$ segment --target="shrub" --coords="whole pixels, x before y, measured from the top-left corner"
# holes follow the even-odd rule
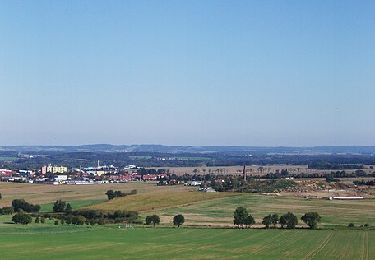
[[[72,221],[71,223],[75,225],[83,225],[85,223],[86,219],[85,217],[81,216],[74,216],[72,217]]]
[[[350,223],[349,222],[348,227],[351,228],[355,227],[354,223]]]
[[[125,197],[125,196],[137,194],[137,190],[133,189],[135,190],[133,190],[129,192],[122,192],[118,190],[119,191],[109,190],[105,193],[107,196],[109,201],[110,200],[111,200],[117,197]]]
[[[156,224],[160,224],[160,217],[156,215],[151,215],[153,216],[147,216],[146,219],[146,225],[150,225],[153,224],[154,228]]]
[[[67,203],[66,205],[65,212],[67,213],[71,213],[72,212],[72,208],[70,204],[71,203]]]
[[[39,212],[40,208],[40,206],[39,205],[35,205],[27,202],[23,199],[16,199],[12,201],[12,206],[14,209],[14,211],[18,211],[22,210],[26,212]]]
[[[13,207],[4,207],[0,209],[0,215],[10,215],[14,213],[14,211]]]
[[[20,212],[17,213],[17,214],[12,217],[12,221],[17,224],[27,225],[28,224],[32,222],[32,217],[30,215]]]
[[[174,215],[173,224],[179,227],[184,223],[184,216],[180,214],[175,216]]]
[[[68,225],[72,224],[72,217],[73,219],[72,215],[67,215],[65,218],[65,220]]]

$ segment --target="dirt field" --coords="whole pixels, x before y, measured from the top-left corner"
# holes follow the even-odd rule
[[[0,206],[9,206],[13,199],[20,199],[22,198],[30,202],[40,204],[50,203],[55,201],[58,199],[62,199],[67,201],[90,200],[105,200],[108,198],[105,194],[107,190],[112,189],[114,190],[129,191],[136,189],[139,194],[156,191],[166,191],[173,190],[174,192],[191,190],[191,188],[179,185],[180,186],[167,186],[157,187],[155,183],[134,182],[115,184],[101,184],[79,185],[62,185],[40,184],[31,184],[25,183],[21,184],[0,182],[0,193],[2,194],[2,198],[0,201]]]

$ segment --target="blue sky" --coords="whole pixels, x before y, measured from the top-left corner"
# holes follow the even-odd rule
[[[176,145],[264,145],[268,146],[345,145],[375,145],[374,97],[375,93],[375,1],[268,1],[31,1],[13,1],[0,1],[0,145],[63,145],[96,143],[129,144],[146,143]]]

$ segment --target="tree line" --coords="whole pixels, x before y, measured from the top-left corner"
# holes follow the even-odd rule
[[[298,223],[298,219],[296,215],[291,212],[289,212],[279,217],[278,214],[269,214],[263,218],[262,223],[265,227],[267,229],[271,227],[275,228],[279,224],[281,228],[294,229]],[[255,224],[255,220],[252,215],[249,214],[246,208],[242,207],[238,207],[234,212],[234,218],[233,223],[239,228],[246,228],[250,227]],[[321,216],[316,212],[306,212],[301,218],[302,221],[309,226],[310,229],[316,229],[318,226],[318,224],[321,220]]]

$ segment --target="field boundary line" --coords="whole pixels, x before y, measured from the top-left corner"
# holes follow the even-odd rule
[[[333,232],[330,232],[322,242],[316,249],[312,251],[303,258],[304,260],[311,259],[316,256],[319,252],[321,252],[324,247],[328,244],[331,239],[333,235]]]
[[[368,241],[368,233],[366,230],[364,233],[363,249],[362,259],[364,260],[368,260],[369,258]]]

